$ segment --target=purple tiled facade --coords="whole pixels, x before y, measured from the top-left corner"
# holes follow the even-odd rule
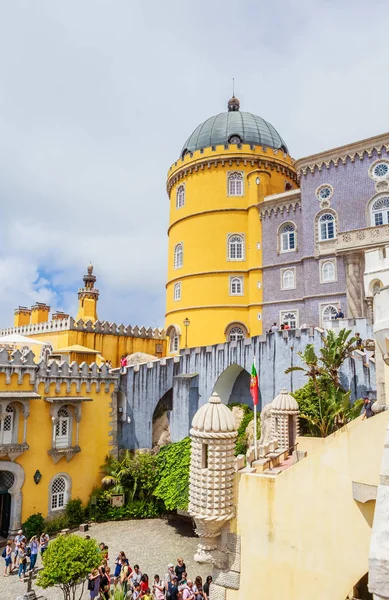
[[[336,233],[372,226],[369,205],[370,201],[377,193],[374,182],[368,175],[370,165],[378,159],[388,159],[388,154],[383,147],[380,156],[374,150],[369,157],[367,152],[355,157],[353,161],[349,158],[344,163],[339,159],[337,167],[331,162],[329,168],[324,165],[300,176],[300,206],[292,206],[287,201],[278,203],[279,208],[262,215],[263,281],[263,323],[264,331],[269,329],[274,322],[278,324],[283,321],[281,311],[298,311],[297,317],[298,325],[322,325],[322,312],[325,305],[340,306],[346,316],[347,309],[345,266],[342,255],[329,254],[324,257],[318,255],[316,250],[318,213],[326,213],[316,195],[317,187],[328,183],[333,189],[329,210],[336,212]],[[278,251],[277,237],[280,226],[290,222],[295,225],[297,234],[296,250],[283,253]],[[321,260],[336,260],[336,281],[322,284],[320,276]],[[291,266],[295,268],[295,289],[283,290],[281,286],[281,269]]]

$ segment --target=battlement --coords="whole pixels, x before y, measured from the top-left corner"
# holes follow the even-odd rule
[[[148,328],[135,326],[112,323],[107,321],[84,321],[82,318],[76,321],[71,317],[57,319],[56,318],[51,321],[24,325],[17,327],[7,328],[0,330],[0,335],[7,335],[16,333],[28,336],[67,330],[91,332],[102,334],[141,338],[146,338],[161,340],[165,338],[165,333],[164,329],[156,328]]]
[[[64,361],[59,363],[55,361],[48,364],[43,360],[38,363],[34,362],[35,354],[30,350],[25,355],[16,349],[10,356],[5,349],[0,349],[0,373],[5,373],[6,377],[6,385],[11,384],[11,376],[16,373],[18,376],[18,385],[22,384],[24,375],[29,374],[31,384],[36,388],[39,383],[44,382],[46,391],[48,394],[51,383],[55,383],[57,393],[59,393],[61,384],[66,383],[66,392],[70,394],[72,384],[75,384],[77,392],[81,392],[81,385],[86,383],[86,392],[90,391],[92,384],[96,384],[96,391],[100,390],[101,385],[105,385],[105,390],[109,393],[110,386],[114,384],[114,392],[118,389],[120,374],[116,371],[110,371],[105,364],[99,367],[95,362],[90,365],[84,362],[80,364],[73,362],[70,364]]]

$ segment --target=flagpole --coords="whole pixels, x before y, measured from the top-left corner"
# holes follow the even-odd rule
[[[257,438],[257,405],[258,404],[254,403],[254,456],[255,460],[258,460]],[[255,356],[253,356],[253,363],[255,366]]]

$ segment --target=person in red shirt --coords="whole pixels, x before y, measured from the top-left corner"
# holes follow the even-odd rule
[[[140,588],[141,592],[146,592],[147,589],[149,589],[149,579],[147,574],[143,574],[141,578]]]

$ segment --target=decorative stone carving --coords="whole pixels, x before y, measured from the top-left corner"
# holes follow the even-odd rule
[[[203,405],[194,416],[190,433],[192,444],[191,448],[190,489],[189,512],[195,520],[198,534],[200,538],[197,552],[194,558],[199,562],[219,564],[220,557],[213,551],[217,549],[218,541],[223,527],[235,514],[233,492],[235,464],[234,451],[237,434],[235,421],[232,413],[226,406],[222,404],[218,395],[213,393],[207,404]]]
[[[362,278],[363,274],[362,265],[362,255],[359,253],[353,253],[344,255],[344,259],[346,268],[347,303],[348,309],[348,318],[357,318],[363,316],[362,291]]]
[[[259,442],[259,447],[268,445],[273,439],[272,422],[272,403],[269,403],[262,409],[260,417],[261,419],[261,436]]]
[[[81,452],[81,448],[77,445],[72,447],[64,448],[58,449],[60,448],[52,448],[48,451],[48,455],[51,456],[55,464],[63,457],[65,456],[68,463],[72,459],[75,454]]]
[[[299,421],[298,417],[299,413],[299,409],[298,404],[294,397],[284,388],[283,388],[278,396],[273,401],[271,404],[272,410],[272,423],[273,435],[278,441],[279,446],[282,448],[288,449],[291,454],[294,448],[299,429]]]

